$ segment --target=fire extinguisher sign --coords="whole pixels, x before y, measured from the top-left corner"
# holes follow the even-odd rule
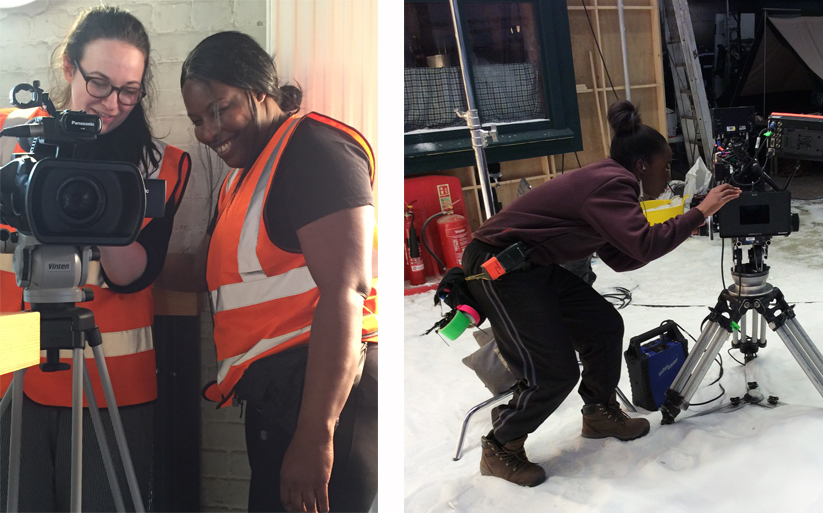
[[[450,189],[448,184],[442,184],[437,186],[437,191],[441,209],[444,212],[453,208],[453,203],[451,198]]]

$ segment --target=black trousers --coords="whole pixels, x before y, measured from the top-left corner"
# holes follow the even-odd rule
[[[574,388],[581,376],[576,351],[583,366],[582,379],[578,391],[585,404],[606,402],[616,389],[620,377],[623,330],[622,318],[613,306],[578,276],[558,265],[551,265],[507,274],[495,281],[473,280],[468,282],[470,291],[489,320],[501,354],[519,381],[514,395],[509,403],[495,408],[492,413],[495,438],[504,443],[517,439],[534,431],[550,416]],[[463,267],[467,276],[478,274],[482,263],[502,249],[475,240],[467,248],[463,257]]]
[[[40,405],[24,396],[20,470],[19,511],[69,511],[71,488],[71,408]],[[152,497],[153,429],[154,402],[140,405],[120,407],[119,410],[142,498],[146,511],[153,511]],[[88,408],[84,408],[83,417],[83,444],[82,511],[108,512],[116,510]],[[130,493],[118,451],[108,409],[100,409],[101,418],[114,463],[120,488],[127,511],[134,511]],[[0,511],[6,512],[11,406],[3,415],[0,432]]]
[[[377,395],[378,373],[378,344],[369,343],[366,352],[365,361],[360,381],[353,389],[341,413],[334,435],[334,462],[328,487],[330,510],[334,512],[368,512],[377,492]],[[295,402],[299,405],[302,395],[302,385],[290,390],[281,390],[281,397],[271,397],[266,401],[247,401],[245,427],[249,461],[252,473],[249,494],[249,512],[277,512],[286,510],[280,500],[280,472],[284,456],[293,435],[299,409],[290,406]],[[290,395],[288,405],[284,400],[283,393]],[[277,413],[283,413],[290,418],[284,419]],[[271,409],[275,409],[275,417],[271,416]],[[276,394],[277,390],[270,390],[270,394]],[[301,370],[305,373],[305,361]]]

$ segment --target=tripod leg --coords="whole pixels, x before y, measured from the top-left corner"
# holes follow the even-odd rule
[[[0,401],[0,416],[2,416],[11,403],[14,389],[13,386],[13,381],[7,389],[6,392]]]
[[[74,348],[73,353],[72,400],[72,440],[71,483],[70,503],[71,511],[77,512],[82,511],[82,465],[83,399],[83,373],[85,365],[84,352],[82,348]]]
[[[713,336],[705,353],[704,353],[699,365],[696,369],[696,371],[689,380],[683,392],[683,397],[685,401],[684,409],[687,409],[689,402],[704,378],[708,370],[726,339],[728,338],[730,332],[727,332],[718,325],[718,328]]]
[[[711,340],[720,328],[719,324],[715,322],[710,322],[708,326],[701,333],[695,345],[678,374],[675,378],[670,388],[678,393],[682,393],[687,381],[697,365],[699,360],[707,348]]]
[[[14,512],[18,511],[20,467],[21,446],[22,434],[22,417],[24,374],[25,369],[14,372],[12,385],[3,400],[6,401],[6,397],[10,397],[12,402],[9,454],[9,464],[7,496],[7,512]]]
[[[711,321],[701,334],[694,348],[687,358],[671,386],[666,392],[666,399],[660,409],[663,415],[662,424],[668,424],[672,423],[681,410],[688,409],[689,402],[700,384],[723,343],[728,337],[729,333],[723,329],[717,321]]]
[[[786,323],[775,330],[786,345],[792,355],[820,394],[823,396],[823,376],[820,353],[810,340],[805,332],[795,319],[788,319]]]
[[[127,443],[122,423],[116,403],[110,378],[100,344],[91,346],[92,348],[99,373],[114,430],[115,436],[129,487],[136,512],[141,513],[145,512],[143,504],[142,498]]]
[[[107,476],[115,504],[118,512],[125,512],[125,507],[109,446],[107,442],[102,422],[94,394],[88,369],[84,367],[84,383],[86,399],[89,406],[89,413],[91,417],[95,433],[102,457]]]
[[[810,357],[815,367],[819,372],[823,367],[823,355],[814,344],[808,335],[799,323],[795,317],[787,320],[786,324],[797,339],[800,341],[803,348]]]

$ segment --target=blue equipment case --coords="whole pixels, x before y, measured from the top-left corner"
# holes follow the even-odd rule
[[[672,320],[667,320],[657,328],[632,338],[629,347],[624,353],[629,374],[632,392],[632,401],[635,405],[651,411],[656,411],[665,400],[667,391],[683,365],[688,354],[688,343]]]

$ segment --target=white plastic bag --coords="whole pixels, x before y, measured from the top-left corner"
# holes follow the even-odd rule
[[[690,170],[686,174],[684,193],[684,212],[689,210],[693,196],[698,195],[707,194],[709,187],[711,178],[711,174],[702,159],[699,157]]]

